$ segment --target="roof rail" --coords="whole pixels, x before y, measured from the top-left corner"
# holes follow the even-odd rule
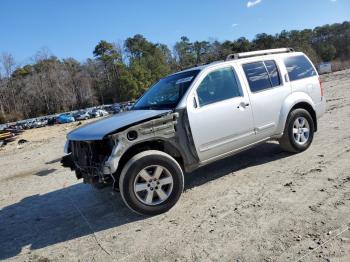
[[[225,60],[226,61],[234,59],[238,59],[252,57],[266,55],[274,54],[285,53],[294,52],[294,49],[292,48],[278,48],[276,49],[271,49],[255,51],[239,53],[231,54],[228,55]]]

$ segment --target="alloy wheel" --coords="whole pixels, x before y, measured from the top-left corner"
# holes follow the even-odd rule
[[[162,203],[167,200],[172,192],[174,183],[173,178],[171,174],[165,167],[158,165],[153,165],[144,168],[139,172],[135,178],[134,183],[134,192],[138,200],[144,204],[153,206],[158,205]]]
[[[294,140],[297,144],[302,145],[306,144],[308,142],[310,135],[310,126],[308,120],[304,117],[297,117],[294,122],[293,125],[293,134]]]

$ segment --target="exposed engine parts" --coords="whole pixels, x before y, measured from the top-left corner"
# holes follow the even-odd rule
[[[167,140],[175,136],[175,126],[177,122],[178,113],[169,113],[158,118],[145,121],[137,125],[132,126],[122,131],[118,130],[105,136],[103,140],[87,141],[69,141],[68,148],[69,155],[66,155],[61,161],[62,165],[70,168],[75,171],[78,179],[83,178],[85,183],[95,184],[98,183],[108,183],[113,179],[118,167],[118,164],[121,157],[129,148],[136,144],[147,141],[156,139]]]

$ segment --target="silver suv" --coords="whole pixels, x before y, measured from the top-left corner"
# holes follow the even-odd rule
[[[314,134],[317,130],[317,120],[325,111],[325,100],[320,80],[314,66],[305,54],[289,48],[282,48],[229,55],[225,61],[221,61],[179,72],[166,77],[157,82],[136,102],[131,111],[121,113],[81,127],[68,134],[65,149],[66,155],[61,162],[74,170],[78,179],[83,178],[84,182],[92,184],[98,187],[109,185],[115,190],[119,190],[126,205],[135,212],[148,215],[155,215],[169,210],[179,199],[184,187],[184,172],[190,172],[197,168],[234,154],[268,140],[278,140],[282,148],[290,152],[297,153],[306,150],[312,142]]]

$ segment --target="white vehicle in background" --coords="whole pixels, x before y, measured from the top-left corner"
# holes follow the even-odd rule
[[[110,115],[109,114],[106,110],[102,109],[99,109],[98,112],[101,117],[104,116]]]
[[[65,151],[68,155],[62,159],[62,163],[75,171],[77,178],[83,178],[84,182],[100,186],[111,184],[114,189],[119,189],[123,200],[128,207],[138,213],[152,215],[168,211],[179,199],[184,187],[184,171],[188,172],[269,140],[277,140],[285,151],[296,153],[306,150],[311,144],[318,125],[318,120],[325,112],[325,101],[321,82],[314,66],[306,55],[288,48],[282,48],[229,55],[226,60],[190,69],[165,77],[151,87],[135,104],[132,111],[124,112],[79,128],[68,134]]]
[[[90,117],[100,117],[105,116],[109,114],[106,110],[100,109],[94,109],[90,112],[88,113],[92,116]]]

